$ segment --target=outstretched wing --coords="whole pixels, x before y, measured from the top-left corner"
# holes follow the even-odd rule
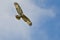
[[[23,12],[21,8],[18,3],[14,2],[15,7],[18,14],[21,15],[23,14]]]
[[[26,23],[27,21],[27,25],[28,23],[31,27],[32,23],[29,18],[24,15],[23,14],[22,18]]]

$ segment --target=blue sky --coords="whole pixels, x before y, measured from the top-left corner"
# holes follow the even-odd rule
[[[47,20],[45,19],[46,22],[43,23],[42,26],[46,31],[47,32],[48,40],[60,40],[60,30],[59,32],[60,28],[60,0],[44,0],[43,3],[41,3],[39,2],[43,0],[38,0],[34,1],[35,4],[36,5],[41,8],[48,9],[52,9],[55,15],[55,17],[54,18],[44,17],[48,19]],[[41,4],[41,5],[40,6],[40,4]]]
[[[59,32],[60,28],[60,0],[8,0],[10,1],[7,0],[3,1],[5,0],[1,0],[0,3],[0,40],[60,40],[60,30]],[[22,9],[25,15],[28,16],[31,20],[33,24],[30,28],[22,19],[18,21],[15,17],[15,16],[17,13],[14,6],[14,2],[18,2]]]

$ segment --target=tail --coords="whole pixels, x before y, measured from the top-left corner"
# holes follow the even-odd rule
[[[17,15],[16,16],[15,15],[16,19],[20,20],[21,16]]]

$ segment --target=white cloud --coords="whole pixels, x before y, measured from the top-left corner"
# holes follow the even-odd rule
[[[1,18],[0,23],[0,31],[1,29],[0,34],[1,35],[0,38],[2,35],[2,38],[9,38],[9,39],[13,40],[14,37],[17,37],[15,39],[19,37],[22,36],[22,39],[25,40],[23,39],[30,40],[30,27],[23,21],[22,20],[18,21],[15,19],[15,16],[17,13],[14,7],[14,2],[18,2],[20,6],[21,6],[23,10],[25,15],[29,17],[33,23],[33,24],[32,26],[34,26],[35,25],[36,27],[37,25],[36,26],[35,23],[38,23],[39,19],[40,19],[44,16],[42,15],[46,16],[45,15],[50,17],[54,17],[55,16],[52,10],[53,9],[43,9],[38,7],[30,2],[30,0],[8,0],[10,1],[7,0],[3,1],[5,0],[1,0],[0,3],[0,20]],[[35,27],[32,27],[32,29],[33,28]],[[3,40],[5,39],[1,39]],[[21,38],[19,38],[19,39],[20,39]]]

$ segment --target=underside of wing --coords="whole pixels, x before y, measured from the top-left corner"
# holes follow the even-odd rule
[[[23,14],[22,18],[26,23],[27,21],[27,25],[28,23],[31,27],[32,23],[29,18],[24,15]]]

